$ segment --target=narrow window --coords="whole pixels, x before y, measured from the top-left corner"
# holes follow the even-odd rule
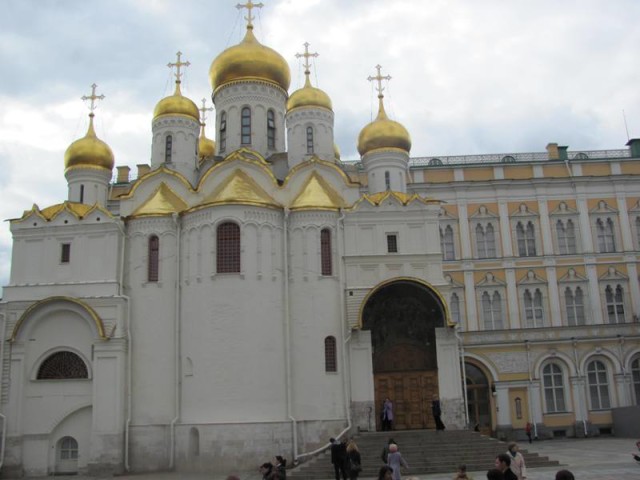
[[[482,302],[484,322],[484,328],[487,330],[503,329],[501,297],[499,293],[495,291],[492,297],[488,292],[484,292],[482,296]]]
[[[496,258],[496,246],[494,228],[490,222],[486,227],[486,246],[487,258]]]
[[[559,251],[560,254],[576,254],[576,245],[575,228],[572,220],[567,220],[566,225],[563,221],[559,220],[556,223],[556,229]]]
[[[516,417],[517,419],[521,419],[523,418],[522,409],[522,401],[520,397],[516,397],[515,400],[515,407]]]
[[[43,361],[38,370],[37,377],[38,380],[51,380],[74,379],[84,379],[88,378],[88,371],[85,362],[75,353],[68,351],[61,351],[52,354]]]
[[[596,226],[598,241],[599,251],[602,253],[608,253],[616,251],[615,247],[614,226],[613,221],[610,217],[605,220],[599,219],[596,222]]]
[[[458,295],[454,292],[451,296],[449,308],[452,322],[459,324],[460,322],[460,304]]]
[[[226,151],[226,135],[227,119],[226,112],[222,111],[220,115],[219,138],[219,150],[221,153]]]
[[[591,403],[591,409],[596,410],[609,409],[611,405],[608,386],[607,371],[604,363],[598,360],[593,360],[587,367],[587,373],[588,385]]]
[[[521,222],[518,222],[516,226],[516,233],[519,256],[536,256],[535,241],[535,233],[533,224],[530,220],[525,227]]]
[[[632,379],[633,383],[633,388],[635,395],[635,404],[640,406],[640,358],[637,358],[632,361],[631,366]]]
[[[391,190],[390,173],[389,171],[385,171],[385,189],[387,190]]]
[[[332,256],[331,233],[330,229],[326,228],[321,230],[321,274],[324,276],[332,276]]]
[[[314,135],[313,128],[309,125],[306,129],[306,138],[307,154],[313,154],[314,152]]]
[[[388,253],[398,253],[397,236],[396,234],[387,234],[387,249]]]
[[[543,384],[546,409],[547,413],[556,413],[566,411],[564,393],[564,382],[562,370],[556,363],[547,364],[543,369]]]
[[[610,284],[606,286],[605,294],[608,321],[610,324],[621,323],[625,323],[624,300],[624,293],[621,285],[617,285],[615,290],[615,292]]]
[[[69,243],[65,243],[61,244],[61,263],[69,263],[70,261],[70,256],[71,244]]]
[[[584,325],[585,323],[584,298],[582,290],[580,287],[575,288],[575,294],[568,286],[565,290],[565,302],[567,318],[567,322],[569,326]]]
[[[267,130],[268,148],[275,148],[276,134],[275,119],[275,115],[273,110],[268,110],[267,115]]]
[[[251,111],[249,107],[244,107],[241,112],[241,145],[247,145],[251,144]]]
[[[240,273],[240,227],[236,224],[232,222],[226,222],[219,225],[217,229],[217,273]]]
[[[189,451],[190,457],[198,457],[200,453],[200,438],[199,431],[196,427],[191,427],[189,435]]]
[[[84,190],[85,188],[83,184],[81,184],[80,187],[79,203],[84,203]]]
[[[165,163],[171,163],[172,159],[172,136],[168,134],[165,138]]]
[[[485,228],[481,224],[477,224],[476,229],[476,243],[478,254],[478,258],[495,258],[496,256],[495,236],[494,229],[491,223],[488,223]]]
[[[441,246],[441,250],[443,255],[443,260],[455,260],[455,254],[454,243],[453,230],[451,226],[447,225],[444,229],[440,229]]]
[[[159,279],[159,236],[153,235],[149,237],[148,246],[148,282],[157,282]]]
[[[324,339],[325,355],[325,372],[337,372],[337,357],[336,340],[334,336],[329,336]]]

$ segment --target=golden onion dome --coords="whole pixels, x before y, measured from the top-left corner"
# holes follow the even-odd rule
[[[89,114],[90,120],[88,130],[84,137],[73,142],[66,150],[64,157],[65,170],[74,167],[97,167],[112,170],[114,165],[114,156],[110,147],[104,142],[97,138],[93,124],[94,113]]]
[[[309,79],[309,72],[305,71],[306,78],[304,87],[291,94],[287,103],[287,111],[290,111],[296,108],[303,107],[319,107],[332,110],[332,102],[328,95],[323,91],[312,86]]]
[[[180,115],[187,116],[198,122],[200,121],[199,112],[198,108],[194,102],[181,94],[180,85],[180,81],[177,80],[174,94],[170,96],[166,97],[159,101],[154,110],[154,120],[160,116],[171,115]]]
[[[214,92],[222,86],[231,82],[241,80],[259,80],[274,84],[287,91],[290,84],[290,69],[284,58],[274,50],[261,44],[255,37],[253,33],[253,26],[249,24],[244,38],[239,44],[226,49],[213,60],[209,72],[210,82]]]
[[[200,161],[202,161],[207,158],[214,156],[215,152],[215,141],[210,139],[205,136],[205,125],[203,122],[201,125],[201,131],[198,143],[198,154]]]
[[[404,126],[399,123],[388,118],[384,109],[383,100],[383,95],[379,94],[379,110],[377,118],[362,129],[359,135],[357,148],[361,156],[373,150],[384,148],[395,148],[409,152],[411,147],[411,139],[409,133]]]

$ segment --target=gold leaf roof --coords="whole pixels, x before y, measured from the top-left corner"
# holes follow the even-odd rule
[[[237,169],[223,182],[205,199],[204,204],[243,204],[274,207],[280,208],[281,206],[254,180],[241,169]]]
[[[24,211],[21,218],[12,220],[13,221],[20,221],[24,220],[33,214],[35,214],[47,221],[51,221],[61,213],[65,211],[70,213],[79,220],[85,217],[94,210],[98,210],[109,217],[112,217],[111,213],[102,207],[96,204],[92,205],[74,202],[65,201],[65,202],[47,207],[41,210],[35,203],[30,210]]]
[[[408,205],[413,202],[416,201],[420,202],[424,204],[432,203],[433,201],[429,199],[426,199],[416,193],[411,194],[389,190],[373,194],[365,194],[357,203],[366,200],[371,204],[377,206],[381,205],[383,201],[389,198],[393,198],[403,205]]]
[[[341,196],[333,189],[323,177],[316,172],[312,172],[304,184],[301,190],[291,204],[291,210],[312,210],[323,209],[336,210],[342,208],[345,203]]]
[[[175,193],[163,181],[148,199],[137,209],[133,212],[132,216],[167,215],[180,212],[184,210],[188,207],[187,203]]]

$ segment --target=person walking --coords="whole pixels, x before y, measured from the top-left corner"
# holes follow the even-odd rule
[[[389,447],[389,454],[387,458],[387,465],[393,469],[393,480],[401,480],[401,467],[409,468],[409,466],[400,453],[396,444],[391,444]]]
[[[393,404],[387,396],[383,404],[383,410],[382,415],[383,423],[382,427],[383,431],[391,431],[393,427],[394,414],[393,409]]]
[[[389,447],[392,443],[397,445],[397,441],[396,443],[393,438],[389,438],[388,442],[387,443],[383,448],[381,455],[381,459],[384,464],[388,463],[387,462],[389,451]]]
[[[510,468],[519,480],[523,480],[527,478],[526,472],[526,468],[524,458],[522,454],[520,453],[518,444],[516,442],[512,442],[508,444],[508,449],[507,454],[511,457],[511,461]]]
[[[529,444],[533,443],[532,442],[532,424],[529,422],[527,422],[525,428],[525,432],[528,439]]]
[[[361,456],[357,445],[354,440],[350,440],[347,444],[346,448],[347,456],[347,468],[350,480],[356,480],[362,470],[361,460]]]
[[[495,467],[503,473],[504,480],[517,480],[517,477],[510,468],[511,462],[511,456],[507,454],[499,454],[495,460]]]
[[[344,442],[340,442],[334,438],[330,438],[331,448],[331,462],[334,467],[335,476],[335,480],[340,480],[340,476],[342,473],[342,479],[347,480],[346,463],[347,459],[347,455],[346,446]]]
[[[438,431],[445,430],[445,426],[441,419],[442,414],[440,401],[438,396],[434,394],[432,401],[432,412],[436,425],[436,430]]]

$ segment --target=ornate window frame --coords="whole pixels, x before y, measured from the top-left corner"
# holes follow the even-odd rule
[[[517,282],[517,287],[521,319],[523,320],[522,328],[540,328],[549,326],[549,321],[548,286],[546,280],[536,275],[533,270],[529,270],[526,275]],[[531,309],[533,325],[526,324],[527,320],[527,315]],[[541,317],[540,322],[536,321],[539,313]],[[527,299],[530,299],[531,305],[527,305]]]
[[[476,212],[469,217],[469,229],[471,237],[471,245],[474,259],[491,259],[500,258],[502,255],[500,236],[500,223],[499,216],[489,211],[486,206],[481,205]],[[485,234],[489,225],[491,225],[493,232],[493,246],[495,250],[495,256],[485,254],[481,255],[478,244],[479,240],[476,229],[479,225]],[[491,249],[484,248],[486,253]]]
[[[549,215],[550,222],[552,233],[552,243],[555,254],[564,255],[578,254],[582,252],[581,243],[579,216],[579,212],[576,210],[570,207],[564,202],[561,202]],[[561,243],[558,236],[559,232],[557,226],[558,221],[562,222],[562,224],[566,226],[568,221],[572,222],[574,228],[575,252],[562,252]]]
[[[509,219],[511,230],[511,238],[514,252],[514,256],[523,257],[531,257],[540,256],[542,244],[540,233],[540,225],[538,213],[530,210],[526,204],[522,203],[517,210],[510,215]],[[524,241],[524,253],[523,255],[519,245]],[[518,232],[522,229],[522,239]]]
[[[589,298],[589,286],[587,278],[577,273],[574,268],[570,268],[565,275],[558,279],[558,291],[561,307],[561,311],[564,325],[570,326],[569,321],[568,307],[565,294],[567,288],[570,289],[575,298],[576,291],[579,287],[582,292],[584,311],[584,323],[577,323],[577,326],[591,324],[591,318]]]
[[[620,228],[618,218],[619,210],[610,207],[605,200],[600,200],[596,208],[592,209],[589,213],[593,242],[595,251],[599,253],[614,253],[620,251],[621,244],[620,240],[621,236]],[[605,236],[605,245],[602,244],[603,236],[609,232],[609,224],[611,229],[610,234],[612,234],[611,245],[607,244]]]
[[[439,219],[440,243],[442,252],[443,260],[448,261],[455,260],[460,258],[460,254],[459,237],[460,239],[458,218],[449,214],[446,210],[441,208],[439,215]],[[451,235],[451,242],[450,244],[453,250],[453,253],[452,257],[446,254],[444,241],[446,240],[446,235],[447,229],[450,229]]]
[[[488,272],[482,280],[475,285],[477,309],[479,313],[479,329],[485,331],[509,329],[508,318],[506,283],[495,278],[492,272]],[[487,297],[491,304],[492,318],[486,318],[486,313],[484,307]],[[501,315],[497,322],[492,313],[496,311],[499,306]],[[500,305],[494,305],[497,299]],[[491,324],[489,329],[486,325]],[[499,299],[495,298],[497,293]]]
[[[620,272],[614,267],[610,266],[607,272],[599,278],[599,289],[601,297],[603,320],[604,324],[623,323],[627,323],[631,321],[632,315],[631,301],[629,295],[629,286],[628,277]],[[612,313],[618,322],[609,322],[610,314],[610,308],[612,305],[616,309]],[[622,290],[622,303],[619,303],[616,297],[619,286]],[[619,318],[620,313],[617,308],[618,305],[621,305],[623,309],[621,322]],[[609,293],[613,295],[613,302],[608,302]]]

